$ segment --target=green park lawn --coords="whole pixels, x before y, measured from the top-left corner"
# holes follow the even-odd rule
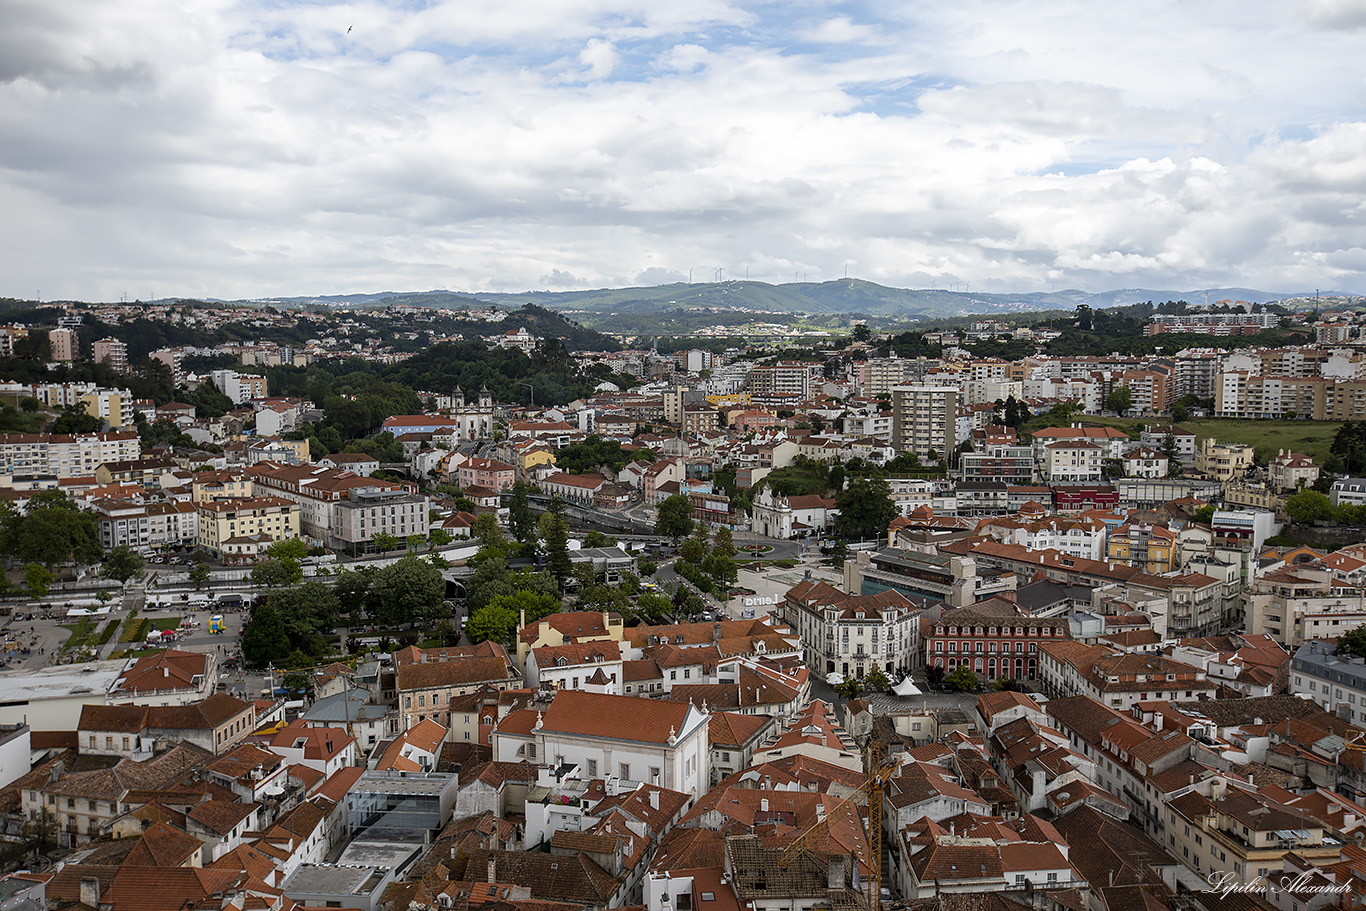
[[[1211,437],[1222,442],[1242,443],[1251,446],[1256,450],[1269,449],[1272,454],[1281,449],[1303,453],[1322,466],[1328,457],[1332,441],[1342,422],[1255,420],[1224,418],[1191,418],[1178,425],[1196,434],[1198,439]],[[1142,418],[1120,418],[1079,415],[1073,420],[1087,424],[1101,426],[1114,426],[1129,432],[1137,432],[1141,427],[1167,423],[1167,419],[1154,417]],[[1035,419],[1028,428],[1035,431],[1049,425]]]

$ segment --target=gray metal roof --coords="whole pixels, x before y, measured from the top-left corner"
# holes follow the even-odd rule
[[[1312,641],[1302,646],[1295,652],[1292,665],[1295,670],[1310,674],[1320,679],[1361,690],[1366,688],[1366,659],[1335,655],[1331,645],[1316,641]]]
[[[367,701],[371,694],[369,690],[358,688],[318,700],[303,716],[305,720],[312,722],[322,722],[357,723],[382,719],[387,711],[387,706],[370,704]]]

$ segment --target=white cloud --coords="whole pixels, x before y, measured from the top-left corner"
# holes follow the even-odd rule
[[[664,282],[717,269],[773,281],[838,278],[851,260],[863,278],[916,285],[969,281],[974,289],[1235,284],[1277,288],[1338,286],[1366,292],[1366,171],[1356,42],[1345,5],[1159,3],[1138,8],[1069,2],[912,4],[875,16],[808,18],[800,8],[707,1],[684,5],[581,0],[392,6],[369,1],[297,5],[217,0],[184,8],[138,0],[0,0],[0,174],[2,294],[106,298],[179,294],[224,297],[438,286],[498,290]]]
[[[1314,25],[1320,28],[1354,30],[1366,27],[1366,3],[1361,0],[1307,0],[1308,20]]]
[[[841,16],[824,20],[815,26],[800,31],[799,36],[803,41],[826,44],[887,44],[890,40],[880,29],[873,26],[855,24],[848,16]]]
[[[620,57],[612,43],[601,39],[591,39],[580,53],[578,58],[580,63],[589,68],[588,79],[604,79],[610,76]]]

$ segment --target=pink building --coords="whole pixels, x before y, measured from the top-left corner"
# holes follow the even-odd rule
[[[498,491],[508,490],[513,486],[515,479],[515,470],[512,465],[493,459],[471,458],[457,468],[458,483],[463,489],[476,486]]]
[[[778,419],[774,413],[765,410],[755,409],[731,414],[732,427],[738,432],[743,433],[760,430],[778,423]]]

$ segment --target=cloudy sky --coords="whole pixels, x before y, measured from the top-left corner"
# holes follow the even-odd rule
[[[560,290],[724,277],[817,281],[850,275],[900,287],[967,287],[974,291],[1242,286],[1271,290],[1337,289],[1366,293],[1366,0],[1195,0],[1118,3],[992,0],[762,3],[737,0],[393,0],[389,3],[270,0],[0,0],[0,296],[118,300],[178,295],[227,298],[391,290]]]

